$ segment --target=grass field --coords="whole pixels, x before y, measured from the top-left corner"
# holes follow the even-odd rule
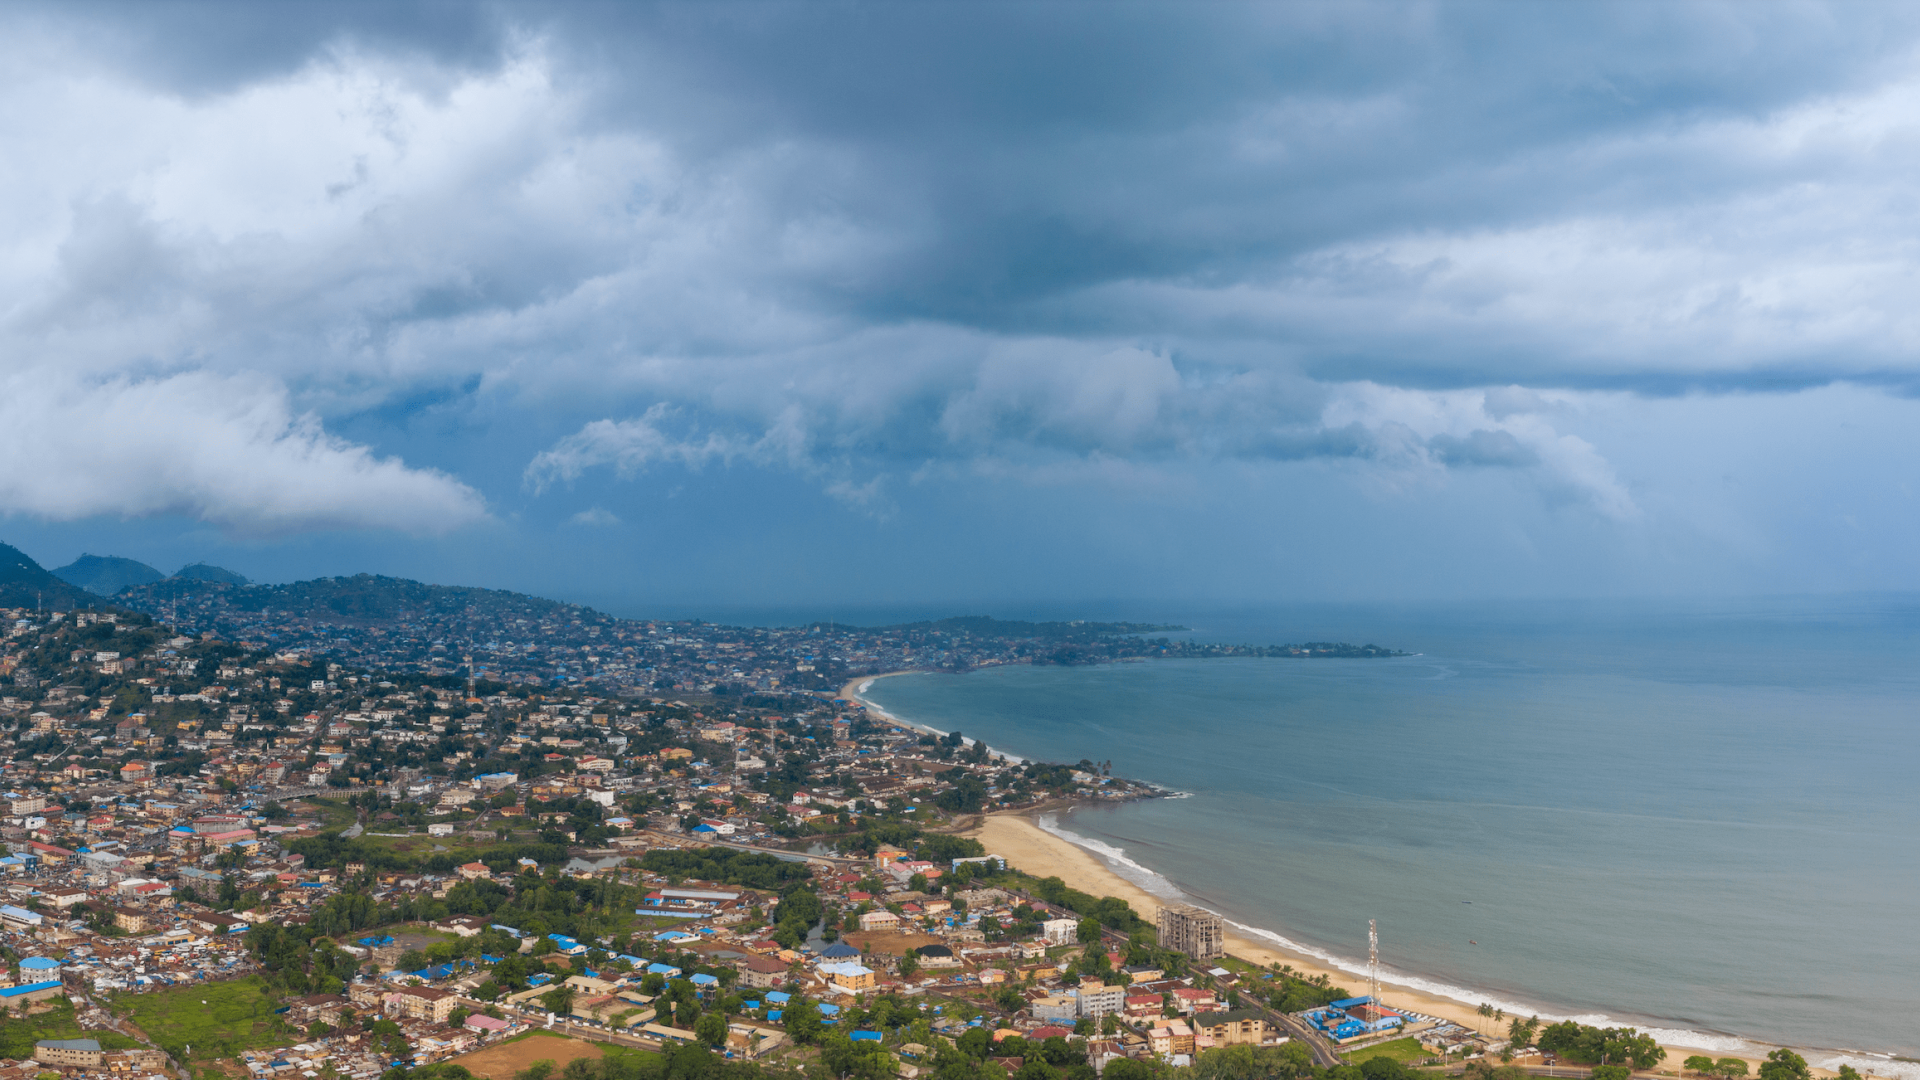
[[[54,999],[51,1008],[31,1014],[24,1018],[10,1016],[0,1017],[0,1054],[20,1060],[31,1056],[33,1043],[42,1039],[95,1038],[107,1050],[134,1048],[139,1045],[137,1041],[113,1031],[84,1030],[76,1023],[72,1004],[64,999]]]
[[[160,1047],[178,1052],[190,1046],[194,1058],[229,1057],[241,1051],[290,1044],[299,1038],[273,1011],[280,1003],[268,995],[259,978],[200,984],[117,996],[113,1006],[128,1017]]]
[[[1347,1056],[1350,1061],[1357,1064],[1376,1057],[1388,1057],[1401,1063],[1425,1060],[1435,1055],[1421,1047],[1416,1039],[1411,1036],[1371,1046],[1349,1052]]]
[[[322,826],[324,830],[335,830],[348,828],[358,820],[357,812],[342,799],[308,796],[304,801],[322,810]]]

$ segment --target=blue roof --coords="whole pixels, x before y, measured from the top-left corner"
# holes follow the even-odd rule
[[[883,1033],[876,1031],[859,1031],[857,1030],[849,1033],[850,1039],[854,1041],[873,1041],[878,1042],[883,1040]]]
[[[64,984],[57,980],[53,980],[16,986],[7,988],[0,988],[0,998],[12,998],[43,990],[60,987]]]
[[[719,981],[716,976],[705,974],[697,973],[690,976],[690,981],[696,986],[708,986],[717,985]]]
[[[789,993],[778,991],[771,991],[766,996],[767,1001],[772,1004],[785,1005],[791,1000]]]
[[[1330,1003],[1332,1007],[1344,1009],[1370,1003],[1372,999],[1370,996],[1357,997],[1339,1000]]]
[[[40,970],[57,968],[61,965],[59,961],[45,957],[30,957],[19,961],[19,967],[28,970]]]

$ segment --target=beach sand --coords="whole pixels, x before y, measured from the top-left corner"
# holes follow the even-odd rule
[[[1009,865],[1038,876],[1058,876],[1069,886],[1098,897],[1111,896],[1126,900],[1143,918],[1154,922],[1162,901],[1114,872],[1099,857],[1038,827],[1026,813],[992,814],[966,835],[979,839],[989,852],[1005,857]],[[1503,1036],[1508,1022],[1478,1015],[1474,1005],[1383,982],[1381,997],[1386,1006],[1443,1018],[1471,1029]],[[1263,965],[1285,964],[1307,977],[1327,974],[1335,986],[1343,986],[1357,994],[1367,993],[1362,977],[1332,969],[1316,960],[1240,934],[1229,932],[1226,945],[1231,955]],[[1711,1057],[1746,1056],[1662,1043],[1669,1055],[1656,1071],[1677,1073],[1680,1061],[1699,1053]],[[1746,1055],[1753,1073],[1764,1058]],[[1834,1073],[1816,1068],[1815,1075],[1830,1076]]]

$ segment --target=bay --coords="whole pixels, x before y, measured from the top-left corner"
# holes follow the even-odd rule
[[[1191,795],[1073,812],[1060,825],[1162,875],[1184,893],[1236,920],[1361,967],[1368,918],[1380,920],[1384,960],[1402,980],[1522,1012],[1638,1024],[1675,1041],[1737,1049],[1747,1037],[1809,1048],[1920,1056],[1920,933],[1920,796],[1919,604],[1899,596],[1675,604],[1602,603],[1137,610],[1130,617],[1190,624],[1200,639],[1270,643],[1321,640],[1369,641],[1420,654],[1391,660],[1170,660],[1076,668],[1013,666],[957,675],[912,674],[875,681],[865,696],[901,718],[978,738],[1016,755],[1054,761],[1111,760],[1114,771]]]

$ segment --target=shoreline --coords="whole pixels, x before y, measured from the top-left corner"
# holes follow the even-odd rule
[[[988,814],[961,834],[978,840],[1018,868],[1046,867],[1072,887],[1096,896],[1114,896],[1125,900],[1151,923],[1165,900],[1116,872],[1103,854],[1042,828],[1037,818],[1057,811],[1044,807]],[[1364,993],[1364,977],[1328,961],[1252,934],[1275,936],[1272,931],[1228,921],[1226,938],[1230,954],[1267,966],[1280,963],[1309,978],[1324,974],[1334,983]],[[1471,1030],[1502,1036],[1514,1013],[1499,1021],[1477,1014],[1476,1005],[1452,996],[1420,989],[1383,975],[1382,1003],[1449,1020]],[[1739,1047],[1705,1047],[1680,1041],[1659,1040],[1669,1056],[1654,1071],[1679,1075],[1681,1062],[1694,1055],[1745,1060],[1752,1076],[1775,1044],[1743,1036],[1701,1032],[1714,1038],[1735,1040]],[[1884,1057],[1828,1048],[1806,1048],[1828,1064],[1811,1066],[1815,1077],[1834,1077],[1843,1061],[1873,1080],[1920,1080],[1920,1067],[1903,1073],[1884,1072]],[[918,672],[900,671],[860,677],[844,685],[840,696],[859,703],[885,722],[925,734],[943,735],[947,733],[895,716],[862,695],[877,679]],[[1556,1019],[1581,1014],[1562,1009]],[[1178,887],[1148,867],[1139,868]],[[1025,760],[998,750],[1011,761]],[[1495,993],[1482,1000],[1499,1000]],[[1645,1032],[1652,1029],[1629,1023]]]
[[[991,853],[1006,857],[1009,866],[1026,869],[1042,867],[1074,888],[1098,897],[1111,896],[1125,900],[1150,923],[1166,900],[1117,873],[1099,853],[1040,827],[1035,810],[992,813],[962,835],[980,840]],[[1365,993],[1364,977],[1337,967],[1322,959],[1249,935],[1249,928],[1228,919],[1227,950],[1232,955],[1265,966],[1284,964],[1308,978],[1326,974],[1336,986],[1344,985],[1355,993]],[[1469,1029],[1502,1036],[1512,1014],[1500,1021],[1477,1014],[1475,1006],[1453,997],[1411,987],[1383,974],[1381,997],[1384,1005],[1447,1019]],[[1717,1058],[1731,1057],[1745,1060],[1756,1074],[1767,1049],[1716,1049],[1660,1040],[1669,1057],[1653,1070],[1677,1075],[1685,1058],[1697,1054]],[[1863,1055],[1845,1055],[1848,1062],[1867,1076],[1898,1080],[1895,1076],[1875,1069],[1876,1061]],[[1833,1068],[1813,1066],[1815,1076],[1836,1076]],[[1727,1035],[1753,1047],[1763,1047],[1757,1040]],[[1823,1058],[1838,1051],[1810,1050]]]

